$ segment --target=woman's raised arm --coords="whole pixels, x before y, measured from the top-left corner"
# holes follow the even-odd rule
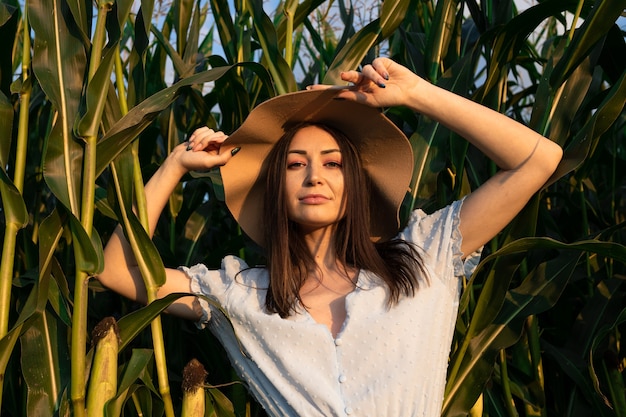
[[[227,136],[221,132],[216,132],[205,127],[197,130],[191,135],[188,142],[176,146],[145,186],[150,237],[152,236],[160,215],[173,191],[183,176],[191,170],[204,170],[225,164],[232,157],[230,149],[219,149]],[[146,289],[131,248],[123,233],[122,228],[118,225],[104,249],[104,271],[97,277],[103,285],[128,298],[142,302],[147,302]],[[166,268],[166,282],[159,290],[157,296],[160,298],[175,292],[190,292],[189,279],[181,270]],[[191,307],[195,297],[185,297],[178,300],[168,308],[168,312],[190,319],[200,319],[199,314]]]
[[[563,154],[560,146],[525,126],[502,114],[429,83],[406,68],[387,58],[378,58],[370,65],[365,66],[361,72],[353,71],[342,73],[343,80],[353,83],[351,87],[341,92],[339,96],[379,107],[386,107],[400,105],[406,106],[446,126],[470,142],[496,163],[502,169],[465,199],[461,212],[460,229],[463,237],[462,250],[464,254],[469,254],[487,242],[508,224],[530,199],[533,194],[543,187],[556,168]]]

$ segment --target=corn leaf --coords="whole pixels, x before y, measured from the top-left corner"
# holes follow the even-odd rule
[[[68,23],[74,21],[67,8],[61,7],[60,0],[28,1],[28,13],[32,27],[35,33],[34,51],[32,64],[34,73],[42,88],[58,113],[57,119],[48,139],[48,147],[45,159],[44,172],[49,186],[60,201],[74,213],[78,214],[80,198],[80,184],[75,181],[76,175],[82,168],[82,150],[72,133],[72,126],[78,111],[86,65],[86,57],[83,43],[73,35]]]
[[[72,237],[76,244],[75,248],[76,252],[76,262],[77,266],[80,270],[89,274],[94,275],[102,271],[104,266],[104,259],[102,243],[97,233],[88,234],[82,226],[79,220],[69,213],[69,220]]]
[[[492,322],[490,316],[474,314],[471,321],[483,321],[483,324],[472,325],[464,337],[462,346],[467,346],[467,350],[459,349],[453,355],[450,366],[451,373],[446,388],[446,396],[444,402],[444,413],[446,417],[458,415],[472,406],[481,393],[490,376],[493,360],[498,351],[515,343],[521,330],[522,320],[529,315],[541,313],[555,304],[567,283],[582,251],[597,253],[626,263],[626,247],[617,243],[594,241],[585,241],[569,244],[559,242],[549,238],[525,238],[514,241],[482,260],[473,276],[488,263],[496,259],[533,250],[558,249],[565,250],[564,254],[528,276],[520,286],[509,291],[505,301],[496,318]],[[478,304],[488,304],[492,302],[488,294],[479,298]]]
[[[106,416],[117,416],[121,415],[122,410],[125,404],[131,397],[136,387],[135,383],[145,371],[153,357],[153,351],[148,349],[133,349],[130,359],[121,366],[121,375],[119,381],[118,391],[116,397],[109,401],[106,406]]]
[[[81,117],[76,119],[76,123],[74,129],[76,135],[83,138],[96,136],[100,127],[102,117],[106,104],[109,90],[111,86],[111,72],[113,68],[116,51],[115,48],[110,48],[106,53],[99,65],[95,74],[89,82],[86,93],[86,105],[85,114]]]
[[[28,223],[29,217],[27,209],[21,194],[15,187],[6,174],[3,167],[0,167],[0,194],[4,210],[2,210],[6,224],[12,224],[18,229],[25,227]]]
[[[625,100],[626,102],[626,73],[619,79],[606,94],[602,102],[592,116],[585,124],[575,135],[565,150],[563,160],[552,178],[557,178],[567,172],[577,169],[586,161],[588,156],[598,145],[602,136],[607,130],[622,114]],[[586,169],[581,171],[576,175],[581,176],[586,175],[591,166]]]
[[[11,140],[8,140],[11,136],[13,125],[14,111],[10,102],[4,94],[0,91],[0,164],[5,168],[9,162],[9,155],[11,144]]]
[[[385,38],[385,35],[391,34],[402,22],[408,10],[410,4],[410,0],[386,0],[383,5],[381,17],[368,24],[356,33],[350,40],[337,54],[325,77],[323,82],[327,84],[337,84],[342,83],[340,76],[340,72],[358,68],[365,56],[371,48]]]
[[[49,312],[45,311],[36,317],[24,334],[20,337],[22,374],[28,387],[27,415],[54,414],[59,398],[69,381],[69,371],[70,367],[69,354],[66,341],[68,336],[67,327],[63,326]]]
[[[289,65],[285,60],[278,44],[278,39],[275,28],[270,19],[264,11],[261,2],[249,0],[245,0],[247,7],[251,14],[256,34],[264,54],[264,60],[267,65],[274,82],[277,93],[280,94],[297,91],[296,81]]]
[[[135,106],[106,133],[98,144],[96,175],[101,174],[105,167],[127,146],[146,128],[150,125],[155,118],[174,101],[182,89],[191,85],[214,81],[220,77],[233,67],[227,66],[208,70],[183,79],[168,88],[162,90]]]
[[[562,84],[582,61],[585,59],[591,49],[604,37],[612,26],[609,22],[615,22],[626,8],[626,0],[597,0],[592,8],[591,15],[586,18],[580,28],[576,30],[571,43],[566,50],[562,58],[556,66],[550,77],[551,86],[556,87]]]

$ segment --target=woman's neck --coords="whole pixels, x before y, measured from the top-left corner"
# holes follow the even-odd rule
[[[305,234],[304,240],[318,269],[322,271],[331,270],[335,269],[337,265],[337,256],[334,243],[334,231],[329,228],[318,229],[310,233]]]

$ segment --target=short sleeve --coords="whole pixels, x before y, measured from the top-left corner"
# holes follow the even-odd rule
[[[232,256],[227,256],[222,261],[221,269],[210,270],[203,264],[198,264],[191,267],[180,266],[179,269],[186,273],[190,280],[190,288],[192,293],[197,295],[206,297],[214,300],[221,305],[225,304],[228,293],[238,273],[249,267],[242,259]],[[211,305],[203,298],[199,296],[199,300],[201,319],[195,324],[200,328],[204,328],[211,317]]]
[[[436,275],[441,277],[452,276],[458,277],[471,275],[477,265],[480,258],[480,250],[471,254],[463,259],[465,254],[461,251],[462,237],[459,227],[460,223],[460,211],[464,200],[459,200],[431,214],[427,214],[419,208],[413,212],[405,229],[400,233],[399,237],[415,244],[422,250],[427,263]]]

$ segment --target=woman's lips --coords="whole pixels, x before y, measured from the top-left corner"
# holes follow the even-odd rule
[[[325,196],[320,194],[310,194],[304,196],[299,199],[302,202],[306,204],[321,204],[326,202],[330,199]]]

